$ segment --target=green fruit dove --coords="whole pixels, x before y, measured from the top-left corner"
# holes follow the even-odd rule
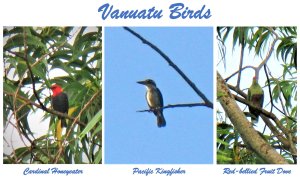
[[[264,99],[264,94],[263,90],[259,84],[258,85],[257,79],[258,78],[254,77],[253,78],[252,84],[248,90],[248,101],[252,103],[252,105],[257,107],[262,108]],[[252,115],[251,118],[252,123],[257,123],[258,121],[258,117],[260,113],[260,111],[254,108],[249,107],[249,110]]]

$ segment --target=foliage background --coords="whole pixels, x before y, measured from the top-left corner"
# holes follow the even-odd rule
[[[265,99],[263,108],[270,113],[275,114],[278,121],[277,123],[269,117],[266,118],[272,121],[267,123],[260,118],[260,122],[254,127],[261,136],[289,163],[297,163],[297,129],[297,27],[217,27],[218,48],[218,57],[217,70],[229,86],[231,94],[235,95],[235,97],[246,98],[248,89],[250,87],[254,73],[252,69],[256,69],[261,63],[263,67],[259,69],[259,84],[264,88]],[[224,164],[253,164],[266,163],[266,159],[260,157],[250,149],[242,139],[240,134],[228,118],[222,106],[218,103],[217,108],[217,162]],[[248,110],[245,102],[236,101],[243,112],[247,115]],[[279,141],[278,135],[285,137]],[[241,77],[239,81],[238,77],[239,73]],[[282,141],[286,139],[289,143]]]
[[[4,100],[3,104],[4,144],[4,163],[101,163],[102,161],[102,89],[102,72],[101,68],[102,62],[102,27],[61,27],[4,27],[3,36],[4,40],[3,57],[4,67],[3,80]],[[69,98],[69,116],[68,127],[63,137],[64,150],[58,148],[57,143],[54,138],[56,119],[57,115],[43,110],[32,90],[34,85],[39,99],[46,108],[51,108],[50,86],[55,83],[61,85]],[[46,131],[45,133],[37,132],[32,132],[38,127]],[[34,77],[31,77],[29,67]],[[19,143],[17,148],[15,143]],[[46,121],[48,125],[44,126]],[[34,121],[38,123],[31,123]]]

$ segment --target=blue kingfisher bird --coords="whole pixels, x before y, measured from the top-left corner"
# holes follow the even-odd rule
[[[164,127],[166,126],[166,122],[164,118],[163,111],[163,99],[162,95],[160,91],[156,86],[156,85],[154,81],[150,79],[145,79],[147,80],[141,81],[136,82],[138,83],[146,86],[147,91],[146,92],[146,100],[151,111],[156,115],[157,119],[157,125],[160,129],[160,127]]]

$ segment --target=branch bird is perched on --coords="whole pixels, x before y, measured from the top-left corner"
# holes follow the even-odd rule
[[[261,108],[263,107],[264,98],[264,94],[263,90],[260,85],[259,85],[256,77],[253,77],[253,79],[252,84],[248,90],[248,101],[249,101],[255,106]],[[251,117],[251,121],[254,123],[257,123],[258,121],[258,117],[260,113],[260,111],[256,109],[249,107],[249,110],[252,115],[256,117]]]
[[[68,98],[67,94],[63,92],[63,90],[60,85],[55,84],[51,86],[51,89],[53,93],[52,98],[52,105],[53,109],[59,112],[68,114],[69,105],[68,102]],[[58,117],[61,121],[61,127],[67,127],[66,121],[65,118]]]
[[[137,83],[145,85],[147,90],[146,93],[146,98],[148,105],[152,112],[156,115],[157,119],[157,125],[160,129],[160,127],[164,127],[166,126],[166,122],[164,118],[163,111],[163,99],[162,95],[160,91],[156,86],[155,82],[153,80],[149,79],[142,81],[138,81]]]

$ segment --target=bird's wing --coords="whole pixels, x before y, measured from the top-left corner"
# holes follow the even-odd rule
[[[63,98],[66,103],[66,104],[65,107],[66,105],[65,109],[67,110],[66,113],[68,114],[69,105],[68,98],[67,94],[63,92],[62,95],[63,95],[62,100]]]
[[[160,100],[160,106],[163,107],[164,106],[163,99],[162,95],[159,89],[157,87],[156,90],[157,88],[157,93],[158,93],[161,99]]]
[[[260,107],[263,107],[264,97],[264,91],[262,89],[262,95],[260,103]]]
[[[68,101],[68,97],[66,93],[63,92],[58,95],[53,97],[52,98],[52,104],[54,105],[52,105],[54,110],[65,113],[68,113],[69,105]],[[57,104],[54,104],[55,103]]]

